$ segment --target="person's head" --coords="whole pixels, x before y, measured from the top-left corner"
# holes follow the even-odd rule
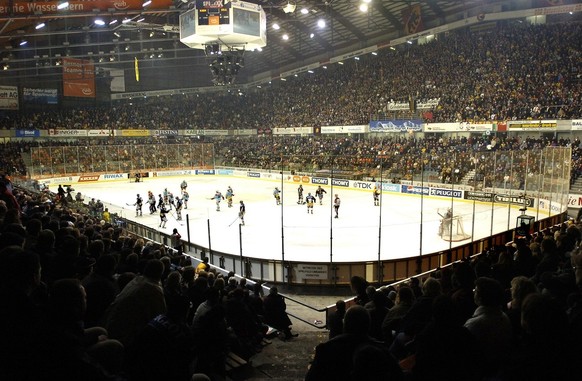
[[[17,290],[29,294],[34,288],[40,284],[40,277],[41,271],[40,260],[38,256],[17,246],[10,246],[0,250],[0,285],[11,290]]]
[[[87,296],[84,288],[78,279],[61,279],[54,282],[49,293],[49,305],[52,313],[58,317],[60,321],[81,321],[86,311],[87,303]]]
[[[277,295],[278,293],[278,288],[276,286],[272,286],[269,291],[269,294],[272,295]]]
[[[500,284],[497,280],[491,278],[485,277],[481,277],[476,280],[475,284],[474,295],[474,299],[475,303],[479,306],[484,306],[488,307],[501,306],[503,302],[503,290]]]
[[[422,289],[423,296],[431,297],[435,297],[441,294],[442,292],[441,286],[439,281],[437,279],[429,277],[426,280],[423,284]]]
[[[346,309],[346,304],[344,300],[338,300],[336,303],[336,310],[341,313],[345,313]]]
[[[144,277],[148,278],[151,282],[160,282],[162,275],[164,271],[164,264],[159,260],[155,259],[151,259],[146,265],[143,272]]]
[[[368,332],[370,327],[371,321],[369,313],[365,308],[359,305],[355,305],[347,309],[344,317],[343,332],[349,334],[357,334],[366,335]]]
[[[401,286],[398,290],[397,294],[396,303],[399,304],[412,304],[414,300],[414,293],[410,287],[405,286]]]
[[[537,288],[534,282],[528,278],[524,276],[516,276],[511,281],[511,287],[512,307],[520,308],[523,301],[528,295],[534,293],[538,292]]]
[[[177,234],[178,232],[177,228],[174,228],[173,230],[173,234]]]

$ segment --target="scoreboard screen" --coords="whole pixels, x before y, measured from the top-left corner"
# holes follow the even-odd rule
[[[218,8],[202,8],[198,9],[198,25],[201,26],[226,25],[230,24],[229,8],[223,7]]]

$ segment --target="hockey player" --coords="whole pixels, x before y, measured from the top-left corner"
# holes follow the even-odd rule
[[[182,200],[183,200],[184,208],[185,209],[187,209],[187,204],[189,199],[189,195],[187,191],[185,190],[184,189]]]
[[[226,198],[228,205],[229,208],[233,207],[232,206],[233,201],[232,199],[234,195],[232,188],[229,186],[227,189],[226,194]]]
[[[308,193],[308,195],[305,199],[305,200],[307,204],[307,211],[308,215],[309,213],[313,214],[313,206],[316,201],[315,197],[310,194],[312,193]]]
[[[374,187],[373,194],[374,206],[379,206],[380,204],[380,190],[376,187]]]
[[[159,227],[161,228],[165,228],[167,220],[166,214],[170,211],[164,208],[166,207],[163,205],[162,205],[159,210],[160,212],[160,223]]]
[[[246,212],[246,207],[243,201],[241,199],[240,203],[239,212],[238,216],[241,221],[241,225],[245,225],[244,217]]]
[[[320,186],[319,185],[315,193],[315,194],[319,200],[320,204],[321,205],[322,205],[323,195],[324,193],[328,193]]]
[[[301,183],[298,188],[298,200],[297,204],[303,204],[303,187]]]
[[[338,194],[336,194],[335,196],[334,203],[333,207],[334,205],[335,217],[333,218],[339,218],[338,211],[339,213],[339,209],[341,202],[341,201]]]
[[[217,190],[214,196],[209,199],[214,200],[215,200],[216,204],[216,211],[220,211],[220,204],[221,200],[224,200],[224,196],[222,195],[220,191]]]
[[[180,185],[181,193],[182,193],[186,192],[187,184],[188,183],[184,180],[183,180]]]
[[[137,206],[136,207],[136,217],[141,216],[142,216],[142,210],[143,200],[139,194],[137,194],[137,198],[135,203],[133,205]]]
[[[176,215],[177,215],[176,220],[182,220],[182,216],[181,214],[183,202],[182,201],[179,197],[176,197],[176,201],[175,205]]]
[[[168,204],[168,195],[169,193],[167,189],[168,188],[164,188],[163,194],[163,198],[164,204]]]
[[[158,205],[158,209],[162,209],[160,208],[164,207],[164,202],[163,198],[161,194],[159,194]]]
[[[443,237],[443,234],[450,234],[451,228],[451,220],[453,215],[452,213],[452,209],[448,208],[446,212],[442,214],[438,212],[436,213],[442,218],[439,227],[439,235]]]
[[[150,214],[154,214],[156,211],[156,201],[154,196],[152,192],[148,192],[148,200],[147,202],[149,205]]]
[[[281,191],[277,188],[279,187],[275,187],[274,192],[273,190],[273,195],[276,201],[276,205],[280,205],[281,203],[281,197],[280,195]]]
[[[168,197],[168,202],[170,211],[171,211],[173,206],[175,208],[174,198],[173,193],[169,192]]]

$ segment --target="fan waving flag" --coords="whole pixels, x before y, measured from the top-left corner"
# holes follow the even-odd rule
[[[139,65],[137,57],[134,57],[135,72],[135,76],[136,82],[139,82],[140,78],[139,71]]]

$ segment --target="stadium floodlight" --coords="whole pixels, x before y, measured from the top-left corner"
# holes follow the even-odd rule
[[[94,21],[95,25],[101,26],[105,25],[105,21],[104,21],[101,19],[97,19]]]
[[[35,27],[36,31],[37,30],[44,28],[46,26],[44,22],[43,24],[42,22],[38,24]]]
[[[151,5],[152,1],[150,0],[146,0],[143,4],[143,6],[144,8],[150,5]]]
[[[324,28],[326,25],[326,23],[324,19],[319,19],[317,22],[318,27],[320,28]]]
[[[57,6],[57,9],[60,10],[61,10],[65,9],[69,7],[69,2],[67,1],[62,1],[64,2],[60,2]]]

